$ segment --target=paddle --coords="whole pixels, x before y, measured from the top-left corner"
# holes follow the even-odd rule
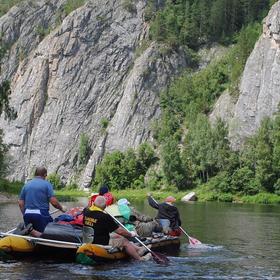
[[[190,245],[197,245],[202,244],[200,241],[188,235],[188,233],[181,227],[179,227],[182,232],[188,237]]]
[[[138,237],[134,237],[138,242],[150,252],[152,256],[154,261],[159,264],[168,264],[169,262],[169,260],[165,255],[158,253],[153,252],[150,248],[145,245]],[[105,211],[103,212],[105,212],[112,217],[115,221],[116,222],[123,228],[127,231],[130,232],[126,227],[113,216],[109,213]]]

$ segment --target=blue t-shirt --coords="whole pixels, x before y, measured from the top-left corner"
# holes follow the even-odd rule
[[[25,208],[26,209],[34,209],[45,210],[49,210],[49,200],[54,194],[53,187],[51,183],[39,177],[35,177],[24,185],[21,191],[20,196],[20,200],[24,200]]]

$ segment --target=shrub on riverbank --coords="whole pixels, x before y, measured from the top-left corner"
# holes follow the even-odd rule
[[[249,196],[235,195],[227,193],[219,192],[209,189],[209,186],[205,185],[193,190],[196,192],[199,202],[215,201],[220,202],[232,202],[243,203],[266,204],[280,204],[280,196],[275,194],[265,193],[264,192],[253,196]],[[117,200],[124,197],[130,200],[134,201],[145,200],[147,197],[147,193],[151,191],[148,189],[127,189],[123,190],[114,190],[113,194]],[[57,197],[61,201],[72,201],[79,197],[88,197],[91,193],[80,190],[74,189],[71,190],[67,189],[62,189],[55,192]],[[4,179],[0,179],[0,193],[11,194],[18,195],[20,191],[23,184],[22,182],[10,182]],[[179,202],[186,192],[182,191],[178,192],[166,191],[155,191],[151,193],[155,199],[159,201],[163,201],[167,196],[171,195],[175,197]]]
[[[261,204],[280,204],[280,196],[275,194],[265,193],[260,193],[256,195],[252,196],[233,195],[233,194],[214,191],[209,189],[209,186],[203,186],[193,190],[197,195],[199,202],[207,202],[211,201],[222,202],[248,203]],[[151,191],[148,189],[126,189],[124,190],[113,190],[112,192],[114,196],[117,200],[121,198],[126,198],[132,201],[147,200],[147,193]],[[159,201],[163,201],[167,196],[171,195],[175,197],[179,201],[187,192],[179,191],[181,192],[163,191],[153,191],[152,194],[155,199]],[[67,196],[72,197],[86,197],[90,195],[90,194],[83,191],[78,191],[76,190],[68,191],[61,190],[56,192],[58,198]]]
[[[259,193],[259,194],[252,196],[245,196],[241,197],[241,201],[245,203],[249,203],[266,204],[280,204],[280,196],[275,194],[267,193]]]
[[[8,180],[2,179],[0,177],[0,192],[2,192],[12,194],[18,194],[20,191],[23,185],[23,183],[21,182],[15,181],[17,182],[9,182]]]
[[[228,202],[243,203],[264,204],[280,204],[280,197],[279,195],[266,192],[262,192],[255,195],[242,195],[241,193],[237,194],[226,193],[211,189],[212,188],[208,185],[204,185],[194,190],[196,193],[199,201],[204,202],[209,201]]]

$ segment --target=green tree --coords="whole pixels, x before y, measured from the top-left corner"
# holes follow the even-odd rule
[[[184,159],[186,158],[192,162],[191,166],[193,166],[194,176],[200,178],[204,182],[208,181],[209,177],[211,174],[214,168],[212,143],[211,138],[211,128],[208,120],[205,115],[199,114],[196,119],[195,123],[190,125],[189,130],[186,136],[185,142]],[[187,162],[185,159],[185,164]]]
[[[54,189],[58,190],[63,188],[64,186],[59,175],[60,174],[54,173],[50,173],[52,174],[48,174],[48,179],[51,183],[53,185]]]
[[[273,134],[273,121],[267,118],[265,118],[255,136],[249,138],[243,150],[240,155],[240,162],[242,167],[246,167],[251,170],[254,174],[256,186],[259,188],[259,191],[264,190],[271,192],[273,192],[273,187],[277,179],[273,162],[274,157],[273,154],[274,149]]]
[[[145,174],[150,166],[156,162],[157,160],[156,156],[155,158],[155,153],[152,147],[147,143],[142,143],[138,148],[137,153],[137,157],[138,167],[137,167],[140,171],[141,174]]]
[[[17,113],[16,112],[13,108],[9,106],[9,95],[11,94],[10,83],[9,81],[3,81],[1,85],[0,83],[0,115],[4,112],[6,120],[7,119],[14,119],[17,117]]]
[[[236,169],[233,173],[230,184],[232,193],[240,193],[244,194],[253,195],[259,192],[259,187],[255,180],[254,172],[248,167],[246,166]]]
[[[218,41],[224,43],[228,44],[235,41],[235,35],[242,27],[254,22],[262,20],[267,13],[271,4],[269,0],[215,0],[211,1],[203,0],[178,0],[174,1],[166,0],[163,8],[158,10],[156,14],[152,19],[150,32],[152,39],[168,44],[175,47],[179,45],[185,45],[195,50],[201,45]]]
[[[141,171],[138,167],[137,157],[135,152],[134,150],[130,148],[124,154],[120,167],[120,179],[119,177],[120,183],[120,188],[124,189],[133,185],[134,180],[136,180],[141,175]]]
[[[89,159],[91,151],[89,143],[89,138],[86,134],[82,133],[80,136],[79,146],[78,159],[78,168],[82,165],[86,164]]]
[[[210,26],[211,30],[210,32],[212,40],[218,40],[222,35],[224,30],[223,30],[225,22],[224,15],[224,1],[222,0],[217,0],[215,1],[214,1],[211,7],[211,11],[209,21]]]
[[[280,178],[280,114],[278,114],[280,113],[276,114],[273,124],[273,127],[271,140],[273,144],[272,157],[272,165],[273,173],[275,174],[275,178]],[[280,195],[280,179],[278,179],[274,184],[273,189],[274,187],[274,191],[279,193]]]
[[[168,184],[169,185],[177,187],[178,189],[182,189],[186,187],[186,182],[187,184],[186,178],[187,172],[183,170],[181,156],[180,157],[180,152],[178,146],[178,142],[173,138],[168,138],[162,146],[161,151],[161,156],[163,164],[162,165],[164,176]]]
[[[200,178],[201,182],[206,182],[222,170],[228,170],[228,167],[233,159],[230,149],[227,137],[228,131],[222,120],[218,120],[213,128],[211,126],[206,115],[199,114],[195,123],[190,125],[189,130],[186,136],[183,154],[183,158],[185,169],[191,168],[190,173],[193,174],[194,178]]]
[[[6,157],[8,149],[7,145],[3,143],[3,133],[1,129],[0,132],[0,177],[2,177],[5,173],[7,166]]]
[[[230,72],[230,79],[232,84],[239,81],[239,77],[240,77],[243,71],[246,61],[253,49],[256,41],[259,37],[261,33],[261,25],[258,23],[252,23],[254,24],[250,24],[242,29],[237,37],[237,43],[235,47],[230,54],[228,60],[228,65],[230,69],[229,74]]]
[[[4,112],[6,120],[7,119],[15,119],[17,115],[15,110],[11,107],[9,105],[9,96],[11,92],[10,88],[10,84],[8,81],[4,81],[0,86],[0,115]],[[7,145],[4,144],[3,139],[3,132],[0,128],[0,176],[3,176],[6,170],[7,166],[7,153],[8,149]]]
[[[215,124],[211,129],[211,138],[213,150],[214,166],[214,173],[215,173],[222,170],[226,170],[230,169],[227,167],[232,166],[232,165],[235,158],[230,148],[230,144],[228,138],[228,129],[224,122],[220,119],[218,119]]]
[[[264,119],[260,128],[257,135],[256,156],[257,154],[256,171],[256,180],[267,190],[271,192],[275,181],[272,165],[272,158],[273,144],[271,140],[272,130],[271,120],[267,119]]]
[[[121,189],[126,187],[128,186],[124,186],[120,185],[121,183],[121,174],[122,174],[120,169],[122,165],[122,162],[124,158],[124,154],[119,151],[115,151],[110,154],[106,154],[103,159],[101,163],[96,166],[96,170],[94,180],[94,185],[101,185],[105,183],[108,183],[111,189]]]
[[[101,162],[97,165],[94,180],[92,185],[97,186],[106,183],[113,189],[123,189],[131,187],[142,187],[144,184],[144,177],[147,171],[151,165],[155,162],[154,151],[147,143],[143,143],[136,151],[129,149],[125,152],[115,151],[109,154],[106,154]]]

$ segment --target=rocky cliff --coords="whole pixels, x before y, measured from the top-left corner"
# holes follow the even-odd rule
[[[234,112],[234,116],[230,126],[230,135],[234,147],[239,148],[245,138],[254,134],[259,126],[263,118],[267,116],[270,117],[277,111],[280,100],[280,14],[280,2],[278,1],[272,8],[268,15],[263,22],[263,34],[256,44],[254,49],[247,62],[243,75],[240,88],[240,96],[236,104]]]
[[[46,165],[50,173],[57,172],[68,182],[76,173],[80,136],[85,135],[89,138],[90,157],[76,178],[82,187],[89,186],[96,163],[102,158],[105,152],[137,146],[142,142],[151,139],[151,122],[159,116],[160,112],[158,99],[160,91],[168,85],[172,76],[177,75],[187,64],[187,58],[180,52],[162,51],[162,47],[152,42],[147,48],[143,47],[148,30],[148,26],[144,19],[146,1],[135,1],[133,5],[128,7],[121,0],[90,0],[67,16],[63,11],[66,0],[42,0],[38,1],[28,1],[12,9],[0,19],[0,31],[3,35],[2,43],[9,47],[6,56],[2,62],[0,80],[11,80],[11,104],[18,113],[18,117],[11,122],[1,119],[0,126],[5,132],[5,141],[10,147],[10,179],[26,180],[36,165]]]
[[[115,150],[125,150],[130,147],[136,147],[142,142],[152,140],[151,123],[160,116],[159,93],[168,86],[172,78],[180,73],[188,64],[188,59],[183,52],[166,50],[163,46],[147,41],[149,27],[144,19],[146,1],[140,0],[131,2],[116,0],[89,0],[69,14],[64,11],[68,0],[38,0],[23,2],[12,9],[0,19],[1,44],[8,50],[1,62],[0,82],[7,80],[11,81],[11,104],[19,116],[13,121],[0,120],[0,127],[4,130],[5,136],[4,141],[10,146],[10,179],[25,180],[32,172],[35,165],[46,165],[50,173],[59,173],[64,181],[71,181],[74,176],[81,187],[89,186],[97,163],[101,160],[105,153]],[[211,118],[222,117],[229,125],[229,135],[233,148],[239,149],[245,138],[254,134],[265,116],[271,116],[277,111],[280,98],[280,56],[279,52],[280,34],[280,0],[273,7],[264,21],[263,32],[246,64],[240,86],[240,95],[237,102],[226,92],[217,102]],[[83,134],[89,139],[88,146],[89,156],[84,165],[77,170],[79,155],[80,138]]]
[[[280,0],[272,8],[263,22],[263,33],[256,44],[254,49],[247,61],[241,81],[240,88],[240,95],[236,103],[227,93],[221,96],[217,103],[212,116],[221,116],[229,125],[229,138],[234,149],[240,149],[245,139],[255,134],[260,125],[263,118],[272,116],[277,111],[280,100]]]

